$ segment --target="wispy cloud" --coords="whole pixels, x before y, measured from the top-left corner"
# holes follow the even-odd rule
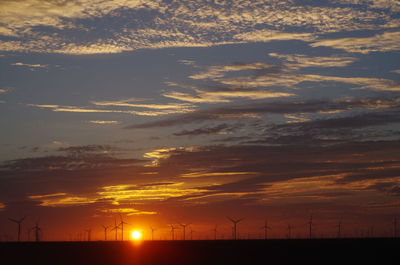
[[[314,40],[316,38],[313,34],[309,33],[289,33],[281,32],[273,30],[255,30],[257,31],[252,31],[244,33],[237,34],[232,37],[235,39],[251,42],[267,42],[277,40],[300,40],[309,42],[310,41]]]
[[[15,66],[19,66],[26,67],[32,69],[46,69],[50,66],[49,65],[39,64],[31,64],[19,62],[15,62],[17,63],[13,63],[9,65]]]
[[[344,50],[348,52],[361,53],[366,54],[372,52],[376,52],[395,51],[400,50],[400,32],[385,32],[371,37],[353,38],[322,39],[310,44],[313,47],[319,47],[323,46]]]
[[[89,123],[95,124],[106,125],[110,125],[117,124],[121,123],[119,121],[109,120],[90,120]]]
[[[317,101],[294,101],[282,102],[282,101],[263,103],[264,102],[241,104],[229,105],[217,108],[204,110],[198,110],[194,112],[164,119],[141,124],[137,124],[125,127],[126,129],[141,128],[148,128],[172,126],[211,120],[228,119],[232,119],[241,117],[246,118],[252,118],[259,117],[260,114],[280,114],[284,115],[289,114],[312,113],[319,113],[321,114],[348,110],[361,109],[382,109],[399,108],[399,101],[397,98],[391,99],[369,98],[365,98],[363,99],[346,99],[329,101],[325,100]]]
[[[172,91],[163,94],[164,97],[166,97],[188,102],[199,103],[216,103],[231,102],[231,99],[238,98],[251,99],[255,100],[256,99],[277,98],[282,97],[291,97],[296,95],[292,93],[276,92],[264,90],[240,90],[218,91],[204,91],[197,89],[195,89],[196,94],[192,94],[181,92]]]
[[[136,115],[143,116],[156,116],[172,114],[181,113],[186,113],[194,110],[187,108],[187,106],[182,106],[176,105],[174,110],[174,106],[158,105],[143,105],[139,104],[135,106],[131,105],[130,107],[137,107],[142,108],[157,109],[155,110],[145,110],[141,111],[133,110],[109,109],[106,109],[75,106],[50,105],[49,105],[43,104],[27,104],[27,106],[48,109],[55,112],[62,112],[85,113],[116,113]],[[95,101],[94,105],[105,106],[118,106],[117,103],[96,103]]]
[[[285,54],[269,53],[268,56],[275,57],[281,59],[285,61],[285,65],[292,69],[296,69],[310,67],[344,67],[356,61],[357,59],[353,57],[346,56],[314,57],[310,57],[306,55],[300,54]]]

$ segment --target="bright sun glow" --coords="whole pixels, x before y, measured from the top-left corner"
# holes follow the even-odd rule
[[[131,234],[131,238],[134,240],[140,240],[142,237],[142,235],[140,231],[133,231]]]

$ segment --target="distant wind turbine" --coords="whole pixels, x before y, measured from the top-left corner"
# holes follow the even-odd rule
[[[121,226],[121,241],[125,240],[124,239],[124,224],[129,224],[125,222],[124,222],[122,218],[122,215],[120,215],[120,218],[121,220],[119,225]]]
[[[104,240],[107,241],[107,231],[109,227],[110,226],[100,225],[103,227],[104,231]]]
[[[337,226],[336,224],[337,229],[338,227],[337,234],[337,238],[341,238],[342,223],[340,220]]]
[[[212,230],[214,233],[214,240],[217,240],[217,235],[218,227],[217,223],[214,228]]]
[[[91,241],[91,229],[85,229],[85,232],[87,232],[88,238],[87,236],[87,241]]]
[[[190,225],[191,224],[182,224],[181,222],[180,226],[182,226],[183,230],[183,240],[186,240],[186,227]]]
[[[272,229],[268,226],[268,221],[266,218],[264,226],[260,228],[264,229],[264,239],[267,240],[268,238],[268,230]]]
[[[309,239],[313,238],[312,237],[312,229],[314,224],[313,223],[313,216],[311,215],[308,223],[309,227]]]
[[[195,232],[190,226],[190,240],[193,240],[193,233]]]
[[[292,227],[289,223],[287,227],[288,231],[287,238],[290,239],[291,239],[291,235]]]
[[[41,228],[39,226],[39,222],[36,222],[35,226],[31,229],[33,229],[35,233],[35,241],[38,242],[40,241],[41,232],[42,232]]]
[[[174,240],[175,240],[175,229],[177,229],[177,227],[176,227],[172,224],[170,225],[169,225],[171,229],[171,239]]]
[[[117,236],[119,227],[119,223],[117,226],[116,218],[114,218],[114,227],[110,230],[114,230],[115,232],[115,241],[119,240],[117,239],[118,237]]]
[[[237,238],[237,224],[243,220],[244,220],[244,218],[238,219],[233,219],[229,217],[227,217],[229,221],[231,221],[233,223],[232,234],[234,240],[238,239]]]
[[[17,220],[10,218],[9,219],[10,221],[15,222],[18,226],[17,241],[20,242],[21,230],[21,225],[24,220],[25,220],[26,216],[24,216],[24,217],[18,220]]]
[[[154,233],[157,229],[151,226],[150,225],[151,233],[152,240],[154,240]]]

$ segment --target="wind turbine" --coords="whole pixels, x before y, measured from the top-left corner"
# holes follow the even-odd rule
[[[182,224],[181,222],[180,226],[182,226],[183,230],[183,240],[186,240],[186,227],[190,225],[191,224]]]
[[[157,229],[151,226],[150,225],[151,232],[152,240],[154,240],[154,233]]]
[[[292,227],[289,223],[287,227],[288,231],[287,238],[290,239],[291,239],[291,233]]]
[[[268,230],[272,229],[268,226],[268,221],[266,218],[264,226],[260,228],[264,229],[264,239],[267,240],[268,238]]]
[[[337,234],[337,238],[341,238],[341,235],[342,223],[340,220],[337,226],[336,226],[338,229]]]
[[[233,219],[229,217],[227,217],[229,221],[230,220],[233,224],[233,229],[232,227],[233,231],[232,229],[233,239],[236,240],[237,238],[237,224],[243,220],[244,220],[244,218],[238,219]]]
[[[91,229],[85,229],[85,232],[87,232],[88,236],[87,240],[88,239],[87,241],[91,241]]]
[[[100,225],[103,227],[104,231],[105,241],[107,241],[107,231],[109,227],[110,226]]]
[[[309,239],[313,238],[312,237],[312,228],[314,224],[313,223],[313,216],[311,215],[308,223],[309,227]]]
[[[116,219],[115,217],[114,220],[114,227],[110,230],[115,230],[115,241],[117,241],[117,237],[118,231],[120,225],[118,224],[117,226]]]
[[[214,240],[217,240],[217,231],[218,225],[216,224],[214,228],[212,230],[214,233]]]
[[[172,240],[175,240],[175,229],[179,229],[172,224],[168,226],[172,227],[171,228],[171,236]]]
[[[17,220],[10,218],[9,219],[10,221],[15,222],[18,226],[18,228],[17,241],[20,242],[21,229],[21,225],[24,220],[25,220],[26,216],[24,216],[24,217],[18,220]]]
[[[120,217],[121,221],[119,225],[121,226],[121,239],[123,242],[124,238],[124,224],[129,224],[125,222],[124,222],[122,218],[122,215],[120,215]]]
[[[39,222],[36,222],[35,226],[32,228],[30,229],[33,229],[35,232],[35,241],[38,242],[40,241],[41,229],[39,226]]]
[[[193,233],[195,232],[190,226],[190,240],[193,240]]]

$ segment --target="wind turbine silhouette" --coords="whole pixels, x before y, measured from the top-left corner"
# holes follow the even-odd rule
[[[121,220],[119,225],[121,226],[121,241],[125,240],[124,239],[124,224],[129,224],[125,222],[124,222],[122,218],[122,215],[120,215],[120,218]]]
[[[172,227],[171,228],[171,236],[172,240],[175,240],[175,229],[179,229],[172,224],[168,226]]]
[[[183,240],[186,240],[186,227],[190,225],[191,224],[184,224],[180,223],[180,227],[181,225],[183,229]]]
[[[268,230],[272,229],[268,226],[268,221],[266,218],[264,226],[260,228],[264,229],[264,239],[267,240],[268,238]]]
[[[195,231],[190,227],[189,226],[190,230],[190,240],[193,240],[193,234]]]
[[[115,241],[117,241],[117,237],[118,231],[120,225],[118,224],[117,226],[116,219],[115,217],[114,220],[114,227],[110,230],[115,230]]]
[[[218,225],[216,224],[214,228],[212,230],[214,233],[214,240],[217,240],[217,231]]]
[[[154,233],[157,229],[151,226],[150,225],[151,232],[152,240],[154,240]]]
[[[109,227],[110,226],[100,225],[103,227],[104,231],[105,241],[107,241],[107,231]]]
[[[337,234],[337,238],[341,238],[341,235],[342,223],[343,222],[339,221],[338,225],[335,226],[338,228]]]
[[[87,241],[91,241],[91,229],[85,229],[85,232],[87,232],[88,236],[87,240],[88,239]]]
[[[237,238],[237,224],[243,220],[244,220],[244,218],[238,219],[233,219],[229,217],[226,218],[231,221],[233,223],[232,234],[234,240],[238,239]]]
[[[309,239],[313,238],[312,237],[312,228],[314,224],[313,223],[313,216],[311,215],[308,223],[309,227]]]
[[[290,239],[291,239],[291,233],[292,227],[289,223],[287,227],[288,231],[287,238]]]
[[[24,216],[24,217],[18,220],[17,220],[10,218],[9,219],[10,221],[15,222],[18,226],[18,228],[17,241],[20,242],[21,229],[21,225],[24,220],[25,220],[26,216]]]
[[[36,222],[35,226],[32,228],[35,232],[35,241],[38,242],[40,241],[41,228],[39,226],[39,222]]]

